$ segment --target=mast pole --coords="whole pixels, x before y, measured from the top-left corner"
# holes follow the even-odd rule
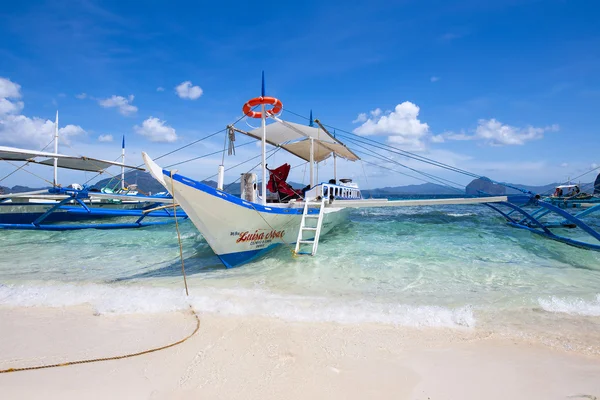
[[[336,181],[335,183],[337,184],[337,157],[335,152],[334,151],[333,158],[334,180]],[[335,130],[333,136],[335,140]]]
[[[58,111],[57,109],[56,116],[55,124],[54,145],[54,153],[57,154],[58,152],[58,134],[59,130],[58,125]],[[58,186],[57,172],[58,170],[58,158],[55,157],[54,160],[53,164],[54,172],[53,185],[54,187]]]
[[[312,188],[314,185],[314,141],[312,137],[310,137],[310,187]],[[309,121],[309,126],[312,127],[314,126],[312,109],[310,110]],[[317,165],[317,180],[318,178],[318,163]]]
[[[125,188],[125,180],[124,182],[125,168],[124,166],[125,162],[125,137],[123,134],[122,144],[122,148],[121,161],[123,165],[121,168],[121,189],[124,190]]]
[[[261,113],[262,135],[262,180],[261,195],[262,205],[266,205],[267,201],[266,187],[267,185],[266,181],[267,177],[266,162],[266,118],[265,105],[261,103]],[[265,97],[265,89],[264,70],[262,73],[262,86],[261,97]]]

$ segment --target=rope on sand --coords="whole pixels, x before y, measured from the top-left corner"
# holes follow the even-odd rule
[[[139,352],[109,357],[101,358],[87,359],[47,365],[23,367],[21,368],[11,368],[0,370],[0,374],[12,372],[19,372],[24,371],[45,369],[59,367],[82,364],[114,360],[119,360],[138,356],[151,353],[170,348],[183,343],[189,339],[197,333],[200,327],[200,319],[193,309],[192,312],[196,320],[196,326],[193,332],[186,337],[176,342],[159,347],[146,350]]]
[[[190,309],[196,320],[196,326],[193,332],[181,340],[162,346],[134,353],[109,357],[79,360],[75,361],[69,361],[61,363],[37,366],[32,366],[17,368],[11,368],[0,370],[0,374],[44,369],[67,366],[73,365],[84,364],[114,360],[118,360],[135,357],[167,349],[183,343],[192,337],[199,331],[200,325],[200,320],[197,314],[190,305]],[[176,212],[177,205],[175,203],[175,197],[173,196],[173,207],[179,244],[183,278],[186,292],[186,296],[189,296],[184,264],[181,237],[177,221]],[[173,193],[174,195],[174,186],[173,188]]]

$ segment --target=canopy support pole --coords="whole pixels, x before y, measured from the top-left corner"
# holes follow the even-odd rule
[[[333,158],[334,180],[336,181],[335,183],[337,184],[337,158],[335,153],[333,154]]]
[[[58,111],[57,109],[56,116],[55,126],[54,145],[54,153],[57,154],[58,152],[58,132],[59,128],[58,127]],[[58,158],[55,157],[53,162],[54,174],[53,185],[54,187],[58,186],[57,172],[58,170]]]
[[[310,188],[314,187],[314,140],[311,136],[310,139],[310,161],[309,159],[310,167]]]

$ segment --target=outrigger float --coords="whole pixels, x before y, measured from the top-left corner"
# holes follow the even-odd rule
[[[512,187],[521,191],[523,195],[510,196],[508,201],[491,204],[486,202],[487,206],[501,214],[505,219],[508,225],[516,228],[523,229],[546,238],[584,249],[600,251],[600,175],[598,175],[594,188],[594,194],[583,193],[578,185],[568,184],[557,186],[551,196],[543,197],[526,190]]]
[[[423,206],[458,204],[487,204],[507,201],[507,196],[436,199],[407,200],[365,199],[356,183],[348,179],[338,179],[336,159],[340,158],[350,161],[360,160],[359,156],[333,135],[316,119],[317,126],[305,125],[284,121],[277,116],[283,109],[282,101],[264,95],[264,79],[262,96],[250,100],[243,108],[243,114],[249,118],[261,118],[261,127],[248,132],[229,126],[227,135],[237,132],[262,141],[262,183],[259,191],[256,173],[241,174],[241,197],[223,191],[224,166],[220,164],[217,188],[212,188],[200,182],[161,167],[146,153],[142,153],[147,169],[168,191],[185,212],[222,262],[228,268],[243,265],[281,245],[288,245],[296,255],[316,255],[321,235],[325,234],[340,222],[346,220],[349,210],[355,208]],[[266,161],[266,144],[282,149],[309,163],[310,172],[310,185],[301,191],[292,189],[285,181],[290,165],[269,172]],[[315,164],[333,156],[333,179],[327,182],[315,183]],[[271,201],[267,198],[267,187],[277,197]],[[267,119],[274,120],[272,124],[266,124]],[[266,111],[267,104],[273,107]],[[253,110],[260,105],[260,111]]]
[[[62,188],[58,187],[40,191],[30,192],[7,195],[0,198],[0,230],[31,230],[64,231],[88,229],[117,229],[140,228],[156,225],[162,225],[174,222],[173,199],[166,196],[132,196],[91,192],[85,189]],[[107,222],[81,223],[87,220],[103,220],[126,217],[135,217],[135,221],[127,222]],[[186,213],[179,211],[176,217],[180,219],[187,219]],[[161,220],[147,220],[158,218]]]

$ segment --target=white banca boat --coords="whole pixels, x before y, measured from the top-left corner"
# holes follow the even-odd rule
[[[224,165],[219,166],[217,189],[198,181],[161,167],[146,153],[142,153],[147,169],[171,194],[176,202],[185,212],[226,267],[234,267],[246,263],[279,246],[288,246],[295,255],[316,255],[320,237],[334,228],[336,224],[346,220],[350,209],[357,208],[439,205],[446,204],[476,204],[505,201],[507,196],[408,200],[365,199],[356,183],[348,179],[337,179],[337,158],[353,161],[359,160],[358,155],[333,135],[317,120],[307,126],[282,120],[278,115],[283,109],[282,102],[275,98],[264,96],[264,83],[262,96],[251,100],[243,106],[243,112],[248,118],[261,118],[261,127],[247,132],[228,125],[227,136],[237,132],[262,141],[262,179],[259,190],[257,175],[252,173],[242,174],[240,183],[241,195],[236,196],[223,191]],[[294,190],[285,181],[290,165],[269,171],[267,167],[266,148],[267,144],[286,151],[308,163],[310,170],[310,184],[302,190]],[[315,165],[333,157],[333,180],[317,183],[315,177]],[[274,194],[269,199],[268,190]],[[261,111],[253,111],[259,105]],[[273,107],[266,111],[267,104]]]

